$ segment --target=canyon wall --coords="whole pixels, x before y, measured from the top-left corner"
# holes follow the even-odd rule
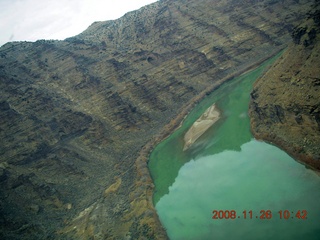
[[[291,31],[299,24],[314,5],[314,1],[300,0],[248,0],[244,1],[232,0],[163,0],[127,14],[118,20],[93,23],[87,30],[76,36],[60,41],[12,42],[0,47],[0,239],[166,239],[166,234],[159,221],[151,202],[153,186],[147,167],[148,154],[156,144],[177,125],[189,108],[203,96],[223,82],[250,69],[281,50],[291,42]],[[302,121],[307,121],[302,114]]]
[[[251,94],[252,100],[250,106],[250,112],[252,131],[257,138],[262,139],[277,145],[285,150],[295,158],[310,167],[320,170],[320,8],[318,7],[308,14],[307,19],[293,30],[292,35],[292,42],[288,48],[271,69],[257,81]]]

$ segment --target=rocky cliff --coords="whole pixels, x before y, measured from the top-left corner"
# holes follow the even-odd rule
[[[251,94],[252,99],[250,107],[251,124],[253,132],[256,137],[273,143],[281,147],[298,160],[306,164],[310,167],[320,170],[320,10],[319,5],[309,15],[306,20],[294,29],[292,33],[293,42],[284,53],[274,66],[262,77],[257,81]]]
[[[166,239],[166,234],[159,221],[151,202],[153,186],[147,167],[147,158],[154,145],[173,129],[196,101],[223,82],[253,67],[285,47],[291,41],[290,32],[306,15],[315,2],[308,0],[248,0],[244,1],[232,0],[178,0],[174,1],[164,0],[127,14],[118,20],[94,23],[85,31],[77,36],[61,41],[13,42],[0,47],[0,234],[1,239]],[[302,114],[295,119],[308,122]]]

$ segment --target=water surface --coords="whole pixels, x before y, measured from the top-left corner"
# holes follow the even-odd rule
[[[188,117],[181,128],[160,144],[152,153],[149,166],[156,188],[154,196],[154,202],[161,221],[171,239],[316,239],[320,239],[320,179],[318,175],[297,162],[284,152],[276,147],[266,143],[257,141],[252,137],[249,127],[249,119],[247,114],[249,98],[252,84],[265,68],[265,64],[259,68],[226,84],[209,96],[194,109]],[[183,153],[183,135],[194,121],[214,102],[223,110],[223,118],[198,140],[196,144],[189,150]],[[235,210],[237,215],[235,219],[212,219],[212,210]],[[289,219],[280,218],[279,210],[287,210],[290,214]],[[271,210],[272,216],[268,219],[261,219],[263,211]],[[302,219],[298,212],[307,211],[306,219]],[[252,210],[252,220],[248,214]],[[245,210],[247,218],[243,219]]]

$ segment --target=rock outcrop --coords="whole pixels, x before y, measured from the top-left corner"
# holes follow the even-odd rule
[[[61,41],[16,42],[8,43],[0,47],[0,239],[166,239],[166,234],[159,221],[151,202],[153,186],[147,167],[148,154],[157,143],[179,124],[183,116],[196,101],[223,82],[253,67],[285,47],[290,40],[290,31],[303,19],[312,7],[313,0],[260,0],[214,0],[179,0],[175,1],[163,0],[130,13],[115,21],[97,22],[77,36]],[[297,114],[297,121],[308,121],[304,116]],[[281,116],[281,107],[274,114]],[[313,108],[308,111],[318,112]]]
[[[250,112],[252,131],[257,138],[265,140],[275,144],[287,151],[291,155],[308,166],[315,169],[320,170],[320,7],[313,10],[305,21],[293,30],[292,34],[293,42],[284,53],[281,57],[270,70],[256,82],[251,97]]]

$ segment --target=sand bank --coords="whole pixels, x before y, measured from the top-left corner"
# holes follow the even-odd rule
[[[184,137],[184,142],[185,142],[183,150],[185,151],[185,150],[189,149],[194,142],[201,136],[215,123],[220,119],[220,112],[217,108],[215,104],[214,104],[208,108],[194,123],[186,133]]]

